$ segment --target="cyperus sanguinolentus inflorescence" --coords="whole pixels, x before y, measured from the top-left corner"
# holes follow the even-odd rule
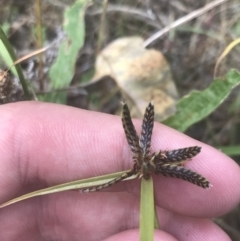
[[[110,186],[122,180],[134,175],[148,179],[151,173],[160,174],[167,176],[179,178],[187,181],[199,186],[203,188],[209,188],[210,184],[208,180],[199,174],[191,170],[184,168],[183,164],[201,152],[201,147],[195,146],[184,148],[167,151],[160,151],[152,153],[150,152],[152,131],[154,124],[154,106],[151,102],[146,109],[145,112],[142,124],[142,129],[141,134],[139,139],[136,131],[131,119],[130,112],[126,103],[123,104],[122,118],[122,122],[127,141],[131,151],[134,165],[132,169],[128,171],[121,176],[111,181],[101,185],[94,187],[83,189],[80,191],[85,192],[90,192],[97,191]]]

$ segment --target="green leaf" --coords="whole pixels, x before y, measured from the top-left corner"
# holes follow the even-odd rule
[[[240,74],[235,70],[231,70],[227,75],[225,80],[218,79],[213,82],[208,88],[202,91],[193,91],[188,95],[182,98],[177,104],[177,111],[175,115],[167,119],[163,123],[178,130],[183,132],[189,127],[193,124],[201,120],[207,116],[215,110],[227,97],[230,93],[233,88],[240,84]]]
[[[232,156],[240,156],[240,146],[236,146],[238,145],[234,146],[220,146],[215,148],[222,150],[221,151],[227,155]]]
[[[1,53],[9,67],[11,67],[13,63],[17,60],[13,49],[4,32],[0,26],[0,48]],[[13,73],[18,76],[18,77],[20,81],[24,92],[25,98],[29,100],[31,99],[31,95],[29,91],[28,84],[25,79],[21,68],[20,64],[16,64],[13,68],[14,68]]]
[[[10,67],[13,63],[12,59],[11,59],[10,55],[2,41],[0,41],[0,54],[3,60],[8,67]],[[14,76],[18,76],[17,73],[15,66],[14,66],[10,69],[11,71]]]
[[[9,53],[2,40],[1,39],[0,44],[0,54],[3,60],[8,67],[10,67],[13,63],[12,59]],[[3,25],[2,28],[3,32],[7,35],[8,29],[9,31],[9,27],[8,25]],[[11,71],[14,76],[18,76],[17,73],[15,66],[14,65],[11,69]],[[2,39],[2,37],[0,38]],[[7,26],[7,29],[6,27]]]
[[[0,205],[0,209],[11,204],[37,196],[50,194],[65,191],[79,189],[95,186],[103,184],[108,182],[120,176],[123,176],[121,175],[127,171],[121,171],[123,172],[119,172],[105,175],[101,176],[84,179],[70,182],[58,185],[32,192],[13,199],[4,203]],[[135,178],[136,176],[134,176],[134,175],[130,177],[123,180],[123,181]]]
[[[87,6],[90,1],[88,0],[79,0],[74,3],[70,8],[67,8],[64,14],[64,23],[63,28],[66,35],[65,41],[61,44],[56,62],[53,64],[49,72],[49,76],[51,81],[51,85],[52,89],[55,89],[67,87],[70,84],[74,74],[75,65],[79,50],[80,50],[84,43],[85,33],[84,13]],[[49,94],[45,96],[44,100],[46,101],[55,102],[66,103],[66,94],[61,92],[59,93]]]
[[[140,211],[140,241],[153,241],[154,233],[154,223],[155,219],[154,200],[153,181],[151,175],[150,178],[146,181],[143,177],[142,179],[141,186],[141,190]]]

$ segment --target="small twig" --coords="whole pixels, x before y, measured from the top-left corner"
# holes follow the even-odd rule
[[[103,3],[103,10],[101,16],[101,20],[100,24],[99,33],[97,45],[97,54],[99,53],[102,46],[104,35],[105,37],[106,23],[106,14],[108,6],[108,0],[104,0]]]
[[[107,10],[107,12],[121,12],[129,14],[135,16],[133,15],[138,15],[151,20],[156,20],[156,18],[153,14],[145,13],[147,12],[136,8],[132,8],[128,6],[120,5],[115,5],[109,4]],[[90,11],[88,14],[93,15],[97,15],[102,13],[103,9],[101,8],[99,9]]]
[[[69,91],[73,91],[77,89],[83,89],[81,94],[83,95],[87,95],[87,93],[84,89],[84,88],[86,88],[95,84],[102,80],[102,78],[97,78],[92,81],[76,85],[70,86],[67,87],[54,89],[46,91],[38,91],[37,94],[45,94],[61,92]]]
[[[204,6],[204,7],[194,11],[183,17],[177,20],[171,24],[167,26],[161,30],[154,34],[150,37],[144,42],[144,47],[146,47],[163,35],[173,29],[189,21],[201,15],[219,5],[229,0],[216,0]]]
[[[42,19],[41,4],[41,0],[37,0],[36,3],[35,9],[36,13],[37,31],[37,45],[38,49],[41,49],[43,45],[42,40],[43,42],[42,35],[42,24],[41,17]],[[39,76],[39,87],[42,92],[44,89],[44,79],[42,78],[43,74],[43,54],[41,53],[39,53],[38,57],[39,61],[38,64]]]
[[[119,86],[117,85],[111,90],[110,94],[106,95],[101,101],[98,110],[99,108],[99,110],[103,108],[103,107],[107,102],[113,98],[113,96],[115,96],[119,91]]]
[[[161,27],[159,23],[157,22],[156,21],[156,16],[150,12],[148,11],[147,13],[146,11],[135,8],[132,8],[128,6],[120,5],[114,5],[108,4],[107,12],[119,12],[130,15],[132,19],[133,17],[143,21],[150,25],[154,27],[159,28]],[[87,14],[92,15],[97,15],[102,13],[103,12],[103,8],[99,8],[99,9],[87,12]]]

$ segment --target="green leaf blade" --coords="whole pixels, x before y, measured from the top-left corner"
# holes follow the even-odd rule
[[[0,28],[0,47],[2,52],[4,48],[5,61],[6,60],[9,67],[17,60],[15,54],[15,53],[7,37],[1,27]],[[29,90],[27,81],[25,79],[23,74],[22,69],[19,63],[12,68],[14,68],[14,72],[12,73],[17,74],[17,75],[20,81],[24,92],[25,98],[26,100],[30,100],[32,99],[31,94]]]
[[[240,84],[240,74],[235,70],[231,70],[227,75],[225,80],[218,79],[213,82],[208,88],[202,91],[193,91],[188,95],[182,98],[177,104],[177,111],[175,115],[167,119],[163,123],[178,130],[183,132],[187,130],[188,127],[204,118],[214,111],[227,97],[231,92],[231,90]]]
[[[121,171],[123,172],[119,172],[100,176],[84,179],[79,180],[65,183],[53,186],[39,190],[28,193],[8,201],[0,205],[0,208],[2,208],[15,203],[31,198],[38,196],[51,194],[59,192],[67,191],[72,190],[77,190],[90,187],[95,186],[101,185],[110,181],[118,177],[122,176],[126,171]],[[133,175],[133,176],[129,177],[124,180],[123,181],[135,178],[137,177]]]
[[[49,76],[51,81],[51,85],[52,89],[57,89],[61,88],[68,87],[74,75],[75,64],[77,59],[79,50],[80,50],[84,43],[85,35],[85,27],[84,16],[86,8],[89,4],[90,0],[79,0],[74,3],[70,8],[66,9],[64,16],[64,23],[63,28],[66,35],[66,39],[60,46],[57,58],[55,62],[51,67],[49,72]],[[60,93],[49,94],[41,98],[45,100],[45,101],[61,103],[66,103],[66,93]]]

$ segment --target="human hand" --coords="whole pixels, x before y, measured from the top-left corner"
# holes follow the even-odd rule
[[[0,203],[29,192],[62,183],[71,181],[115,172],[132,168],[131,155],[119,117],[77,109],[59,105],[34,102],[22,102],[0,106],[1,123],[0,128],[0,147],[1,152],[0,165]],[[0,210],[0,240],[7,241],[44,240],[81,240],[85,241],[98,240],[118,241],[123,240],[139,240],[139,199],[140,183],[138,179],[119,183],[102,192],[88,193],[81,193],[72,191],[54,194],[33,198],[7,207]],[[224,154],[211,147],[190,138],[185,135],[163,125],[155,123],[152,139],[152,151],[175,149],[197,145],[202,147],[202,152],[185,165],[207,178],[214,187],[208,189],[204,189],[182,180],[168,177],[154,176],[155,197],[160,224],[162,230],[156,230],[154,240],[162,240],[169,241],[178,240],[187,241],[198,240],[225,241],[230,240],[224,232],[209,219],[226,213],[239,203],[240,195],[240,173],[239,166]],[[137,130],[141,130],[141,120],[133,120]]]

